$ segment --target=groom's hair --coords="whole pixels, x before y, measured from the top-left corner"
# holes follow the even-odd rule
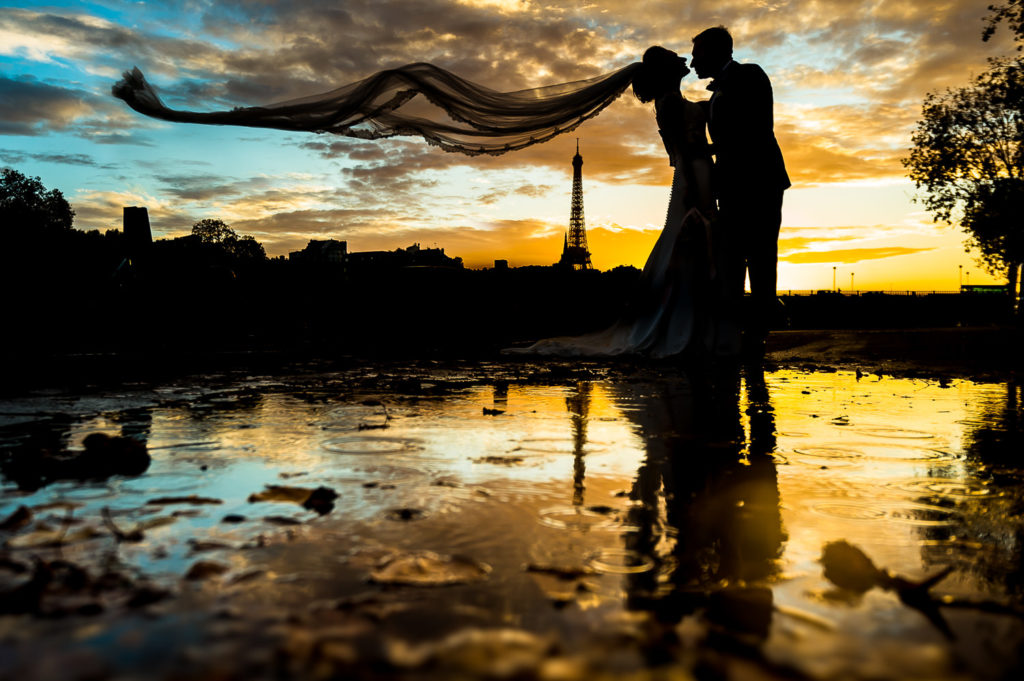
[[[706,29],[697,35],[693,37],[692,41],[695,45],[699,42],[704,45],[706,50],[718,54],[722,54],[731,55],[733,50],[733,40],[731,35],[725,26],[720,25]]]

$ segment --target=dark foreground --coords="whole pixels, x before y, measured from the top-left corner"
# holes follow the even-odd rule
[[[773,336],[768,369],[584,362],[296,360],[280,355],[224,355],[221,369],[208,370],[218,355],[197,353],[160,371],[134,357],[78,357],[59,360],[81,369],[0,401],[0,677],[21,679],[502,678],[529,679],[907,679],[1016,678],[1023,669],[1024,631],[1022,408],[1020,385],[993,358],[999,335],[946,329],[919,335],[786,332]],[[204,374],[173,375],[185,366],[208,368]]]

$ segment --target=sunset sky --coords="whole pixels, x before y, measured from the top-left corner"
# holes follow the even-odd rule
[[[660,44],[688,55],[692,36],[709,25],[726,24],[735,35],[737,61],[760,63],[774,81],[776,131],[795,187],[786,193],[780,248],[780,289],[831,288],[834,266],[840,288],[875,289],[956,289],[961,265],[972,283],[995,283],[964,249],[957,229],[935,224],[919,205],[901,164],[925,93],[963,84],[986,67],[985,58],[1014,51],[1005,29],[987,44],[980,40],[988,0],[746,0],[570,3],[545,0],[209,0],[148,2],[104,0],[95,2],[15,3],[0,10],[0,162],[62,190],[77,212],[78,229],[119,229],[123,205],[147,206],[156,237],[184,235],[199,218],[220,218],[262,242],[271,256],[302,248],[309,239],[343,238],[353,251],[436,245],[477,268],[504,257],[514,266],[556,262],[568,222],[575,136],[584,159],[585,216],[594,264],[603,270],[624,263],[641,267],[663,223],[671,176],[650,108],[628,94],[569,136],[500,157],[470,157],[444,152],[411,137],[372,142],[323,135],[168,123],[142,117],[109,94],[122,71],[138,65],[170,107],[205,110],[257,105],[329,90],[383,69],[417,61],[432,62],[498,90],[512,90],[595,76],[636,61],[648,45]],[[683,81],[687,97],[704,100],[710,95],[692,74]]]

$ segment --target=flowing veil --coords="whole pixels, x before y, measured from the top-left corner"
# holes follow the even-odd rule
[[[419,136],[444,150],[469,154],[500,154],[540,143],[572,130],[607,107],[630,85],[639,63],[590,79],[511,92],[499,92],[464,79],[440,67],[426,63],[417,63],[382,71],[367,78],[325,93],[262,106],[212,112],[181,111],[167,108],[138,68],[126,72],[111,92],[141,114],[169,121],[330,133],[365,139],[376,139],[397,136]]]

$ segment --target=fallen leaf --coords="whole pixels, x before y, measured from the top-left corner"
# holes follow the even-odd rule
[[[205,505],[211,505],[222,504],[223,500],[207,497],[203,497],[196,495],[189,495],[178,497],[160,497],[146,501],[147,505],[171,505],[182,504]]]
[[[216,576],[223,574],[229,570],[229,566],[211,561],[199,561],[192,565],[186,574],[184,579],[191,580],[201,580]]]
[[[67,532],[60,530],[38,530],[11,538],[6,543],[7,547],[14,549],[37,548],[75,543],[92,539],[105,534],[90,526],[86,526]]]
[[[33,514],[28,507],[21,505],[4,520],[0,524],[0,531],[4,531],[11,532],[16,531],[27,525],[31,522]]]
[[[288,502],[300,504],[304,503],[312,494],[312,490],[306,488],[285,486],[281,485],[267,485],[265,490],[261,492],[251,494],[248,498],[249,503],[264,502]]]
[[[277,485],[267,485],[264,491],[251,494],[248,499],[249,503],[264,502],[275,502],[296,503],[323,516],[334,509],[334,500],[338,495],[334,490],[322,486],[314,489]]]
[[[820,561],[824,568],[824,576],[833,583],[841,588],[860,593],[863,593],[885,582],[886,577],[873,563],[863,551],[845,541],[841,540],[826,544]]]

